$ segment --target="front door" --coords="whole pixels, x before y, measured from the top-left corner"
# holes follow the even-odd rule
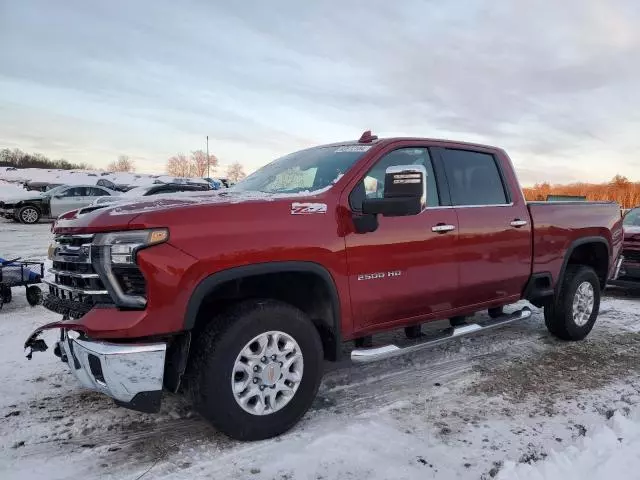
[[[519,298],[531,272],[532,240],[528,210],[521,193],[510,191],[507,187],[508,183],[502,172],[511,171],[510,165],[499,163],[507,159],[495,157],[492,152],[457,149],[436,149],[441,157],[449,187],[452,203],[455,207],[459,224],[458,255],[460,284],[459,307],[466,307]]]
[[[452,308],[452,301],[458,287],[458,279],[456,246],[458,237],[456,212],[453,208],[442,205],[440,192],[429,150],[426,146],[408,146],[383,153],[379,159],[349,194],[349,206],[352,211],[360,212],[363,198],[381,198],[383,193],[385,172],[388,167],[396,165],[424,165],[427,172],[427,209],[417,215],[398,217],[388,217],[378,216],[379,227],[373,232],[360,234],[350,233],[345,237],[348,265],[350,290],[355,332],[365,333],[381,324],[401,323],[413,318],[434,315]]]

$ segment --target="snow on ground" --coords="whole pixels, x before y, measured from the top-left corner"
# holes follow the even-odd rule
[[[166,394],[160,414],[148,415],[117,408],[107,397],[81,389],[63,364],[49,350],[26,361],[21,348],[25,338],[35,327],[59,318],[41,307],[29,308],[22,290],[14,289],[14,301],[0,310],[0,479],[150,478],[283,479],[497,479],[505,480],[637,478],[640,448],[640,323],[637,312],[639,297],[615,290],[604,299],[596,328],[585,342],[563,343],[546,333],[540,310],[524,322],[408,356],[364,366],[345,361],[328,367],[316,403],[298,426],[278,439],[244,444],[227,439],[199,418],[181,396]],[[0,257],[44,258],[50,238],[49,224],[23,225],[0,221]],[[44,339],[51,347],[56,335],[50,331]]]

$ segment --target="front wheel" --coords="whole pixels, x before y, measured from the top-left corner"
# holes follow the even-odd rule
[[[598,315],[601,295],[600,282],[594,270],[590,267],[579,265],[569,265],[566,271],[556,299],[544,308],[545,323],[549,331],[554,335],[563,340],[583,340],[592,329]]]
[[[40,218],[40,212],[37,208],[33,206],[28,205],[21,208],[18,213],[18,217],[21,222],[25,224],[34,224],[38,222]]]
[[[196,340],[188,374],[188,387],[195,409],[223,433],[237,440],[259,440],[273,437],[285,432],[298,422],[310,407],[315,397],[322,377],[323,361],[322,343],[314,325],[302,311],[290,305],[272,300],[242,302],[219,317],[213,319]]]
[[[26,288],[26,298],[30,306],[34,306],[38,305],[42,303],[42,292],[39,287],[35,285],[31,285]]]

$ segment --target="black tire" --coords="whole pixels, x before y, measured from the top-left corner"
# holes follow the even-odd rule
[[[451,327],[461,326],[466,324],[466,317],[464,316],[456,316],[449,319]]]
[[[38,222],[41,216],[40,210],[36,207],[32,205],[26,205],[21,208],[18,213],[18,217],[20,221],[25,224],[34,224]]]
[[[2,303],[10,303],[12,300],[12,292],[10,287],[2,285],[1,287],[0,285],[0,298],[2,299]]]
[[[311,406],[316,394],[323,374],[323,348],[317,329],[304,313],[291,305],[273,300],[252,300],[238,304],[210,322],[196,338],[187,374],[188,390],[196,410],[220,431],[237,440],[261,440],[282,434],[295,425]],[[298,344],[303,356],[303,371],[299,386],[290,401],[279,410],[266,415],[254,415],[244,410],[235,399],[232,389],[232,374],[235,362],[242,349],[255,337],[268,331],[281,331],[292,337]]]
[[[421,326],[419,323],[418,325],[414,325],[410,326],[404,328],[405,334],[405,336],[409,339],[416,339],[422,336]]]
[[[42,303],[42,292],[39,287],[35,285],[31,285],[26,288],[26,298],[30,306],[36,306]]]
[[[550,333],[563,340],[572,341],[582,340],[590,333],[598,316],[600,303],[601,291],[600,282],[594,270],[590,267],[579,265],[568,265],[556,299],[544,308],[545,323]],[[575,322],[573,314],[573,303],[577,289],[585,282],[590,283],[593,290],[593,307],[586,323],[579,325]]]
[[[488,309],[488,313],[489,317],[494,319],[498,318],[504,315],[504,311],[503,307],[494,307],[496,308],[492,308]]]

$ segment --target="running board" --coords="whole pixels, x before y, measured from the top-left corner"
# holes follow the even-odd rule
[[[517,321],[529,318],[532,314],[530,308],[526,307],[513,313],[483,322],[448,328],[442,331],[440,335],[433,337],[428,336],[421,342],[403,347],[399,347],[395,345],[387,345],[379,347],[359,349],[352,350],[351,355],[352,361],[359,363],[367,363],[389,358],[425,349],[448,341],[457,338],[475,333],[482,332]]]

